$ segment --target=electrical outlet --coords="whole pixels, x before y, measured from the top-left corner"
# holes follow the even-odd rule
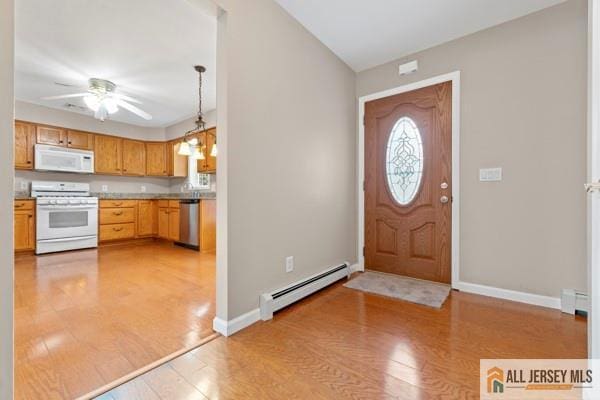
[[[102,185],[101,188],[102,192],[108,192],[108,185]]]
[[[141,192],[144,193],[146,192],[146,186],[142,185],[141,188]]]
[[[20,184],[20,189],[23,190],[27,190],[28,186],[27,182],[25,181],[21,181]]]
[[[286,261],[285,268],[287,273],[289,273],[293,271],[294,269],[294,257],[292,256],[288,256],[290,257],[286,257]]]

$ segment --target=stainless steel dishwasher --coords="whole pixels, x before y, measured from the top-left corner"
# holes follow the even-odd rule
[[[185,247],[198,250],[200,249],[199,242],[199,207],[200,199],[182,199],[180,202],[180,240],[175,244]]]

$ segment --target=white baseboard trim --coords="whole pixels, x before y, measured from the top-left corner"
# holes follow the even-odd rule
[[[561,310],[561,299],[553,297],[546,296],[522,292],[483,285],[459,281],[452,288],[465,292],[497,298],[518,302]]]
[[[361,265],[357,263],[350,266],[350,272],[351,274],[355,272],[364,272],[364,269],[360,266]]]
[[[216,317],[213,320],[213,330],[214,330],[224,336],[228,337],[241,330],[259,321],[260,319],[260,310],[261,309],[257,308],[253,310],[229,321],[226,321],[220,318]]]

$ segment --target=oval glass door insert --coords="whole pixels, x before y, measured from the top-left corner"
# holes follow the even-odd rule
[[[396,202],[402,205],[407,205],[413,201],[417,195],[421,185],[424,163],[422,137],[414,121],[408,117],[402,117],[396,123],[392,129],[388,140],[386,154],[386,169],[387,181],[389,189]]]

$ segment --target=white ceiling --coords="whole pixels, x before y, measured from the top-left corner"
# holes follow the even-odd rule
[[[17,0],[16,5],[16,99],[64,110],[66,102],[84,106],[81,99],[46,101],[40,97],[82,92],[81,88],[57,86],[54,82],[87,86],[87,78],[94,77],[111,80],[118,85],[117,90],[141,100],[144,104],[139,107],[153,115],[152,121],[146,121],[124,110],[112,115],[112,120],[143,126],[163,127],[192,116],[197,112],[198,75],[192,66],[199,64],[206,66],[207,71],[204,75],[203,102],[204,112],[216,108],[216,19],[189,0]],[[72,108],[74,112],[88,112]]]
[[[357,72],[388,62],[401,57],[516,18],[559,3],[565,0],[275,0],[336,54]]]

